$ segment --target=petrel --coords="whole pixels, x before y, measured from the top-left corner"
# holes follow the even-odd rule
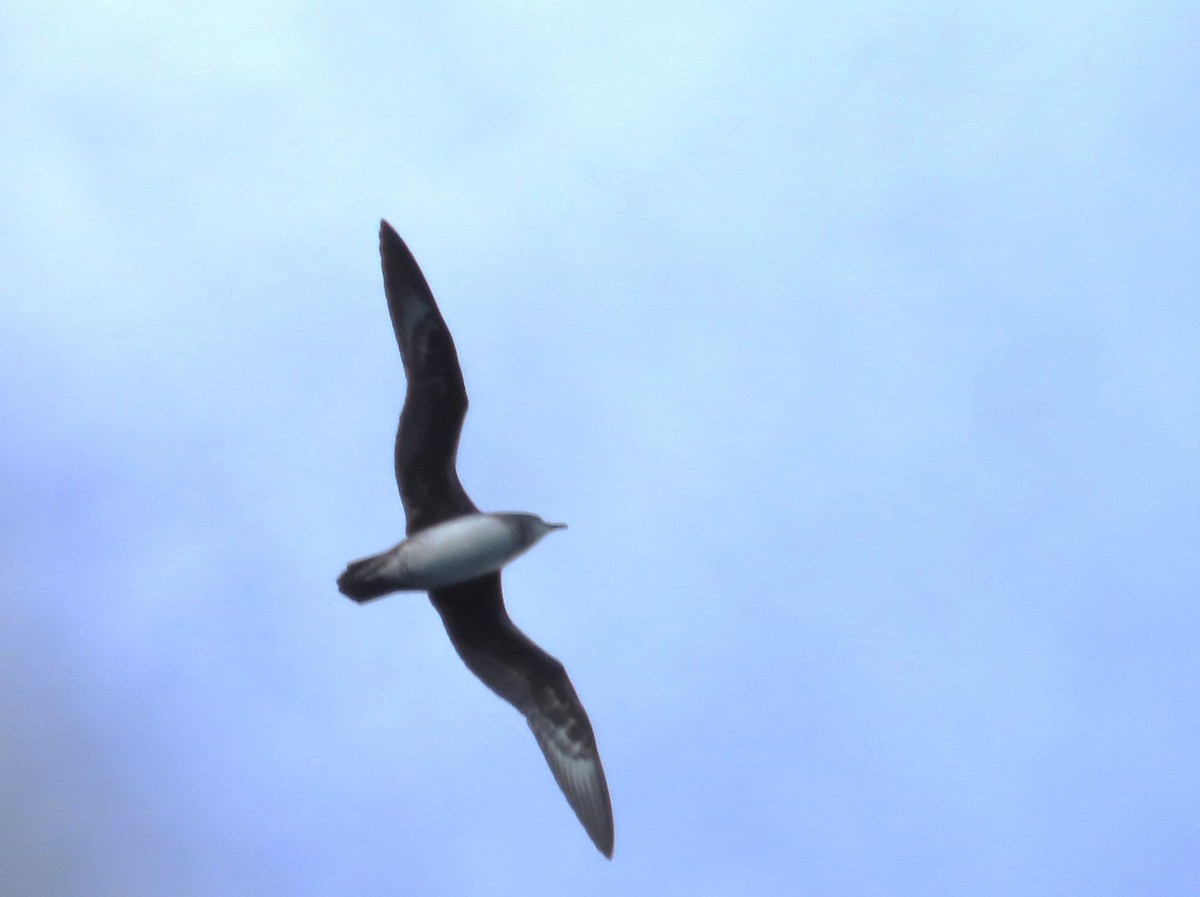
[[[503,602],[500,569],[563,524],[549,523],[532,514],[480,512],[460,484],[456,466],[457,449],[468,400],[453,340],[412,252],[385,219],[380,226],[380,248],[386,297],[407,380],[407,389],[395,443],[395,472],[407,522],[406,539],[385,552],[350,563],[338,580],[340,592],[361,603],[398,590],[426,591],[462,661],[481,681],[525,716],[561,790],[594,844],[607,858],[613,855],[614,829],[610,800],[592,726],[561,663],[534,643],[510,621]]]

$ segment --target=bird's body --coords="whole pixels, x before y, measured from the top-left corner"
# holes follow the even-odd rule
[[[530,640],[511,622],[504,607],[499,570],[561,524],[550,524],[533,514],[480,514],[459,482],[456,464],[458,442],[467,407],[467,397],[453,341],[417,262],[386,220],[380,228],[380,249],[389,311],[405,369],[407,389],[395,445],[395,472],[406,514],[408,538],[385,552],[351,563],[337,582],[342,592],[360,603],[399,590],[427,590],[454,646],[467,667],[494,692],[518,709],[525,717],[562,791],[597,848],[611,858],[614,838],[610,799],[591,724],[561,664]]]
[[[493,514],[473,513],[454,518],[419,531],[385,552],[351,563],[338,581],[339,589],[354,600],[363,601],[396,591],[426,590],[460,583],[488,573],[496,572],[529,549],[552,529],[565,528],[565,524],[548,524],[535,515],[508,513]]]

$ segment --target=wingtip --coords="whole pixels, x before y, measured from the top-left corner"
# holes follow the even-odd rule
[[[585,825],[586,830],[596,847],[608,860],[612,861],[614,849],[614,828],[610,806],[606,817],[602,820],[595,820],[600,823],[594,831],[592,826]]]
[[[607,860],[611,861],[613,858],[613,850],[614,846],[612,841],[610,838],[606,843],[602,844],[597,842],[596,845],[598,849]]]
[[[571,802],[578,818],[590,839],[598,850],[609,860],[613,858],[615,829],[606,783],[603,788],[603,801],[589,805],[584,804],[577,807]],[[599,795],[592,794],[593,801]]]

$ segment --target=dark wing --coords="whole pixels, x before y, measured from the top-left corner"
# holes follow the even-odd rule
[[[560,662],[540,648],[511,623],[504,607],[498,572],[430,592],[431,601],[440,613],[451,640],[466,665],[486,685],[524,714],[564,795],[597,848],[610,859],[613,851],[614,831],[610,797],[591,724]]]
[[[396,439],[395,454],[396,476],[407,519],[407,532],[411,534],[435,524],[477,510],[461,486],[456,469],[458,443],[468,402],[454,343],[429,288],[411,252],[387,221],[380,221],[380,249],[387,303],[407,378],[407,390]]]

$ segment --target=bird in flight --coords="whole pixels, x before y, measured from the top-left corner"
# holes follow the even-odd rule
[[[386,220],[381,222],[380,245],[385,292],[408,386],[395,442],[395,472],[407,520],[406,539],[388,550],[350,563],[338,580],[339,590],[359,604],[395,591],[426,591],[462,661],[483,683],[524,715],[562,792],[597,849],[611,859],[615,832],[610,800],[592,726],[561,663],[539,647],[512,623],[503,604],[500,569],[553,531],[566,526],[523,513],[480,513],[459,482],[456,463],[458,444],[468,402],[454,343],[425,279],[406,244]]]

